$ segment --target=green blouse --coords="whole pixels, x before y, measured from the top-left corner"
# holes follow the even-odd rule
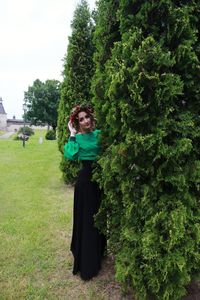
[[[76,134],[75,137],[70,137],[68,141],[69,142],[64,145],[64,157],[70,160],[95,160],[98,155],[100,151],[99,139],[99,135],[102,131],[97,129],[93,131],[88,133],[82,134]]]

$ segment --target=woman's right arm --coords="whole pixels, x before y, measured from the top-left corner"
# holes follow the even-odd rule
[[[70,160],[74,160],[78,159],[79,146],[77,142],[76,143],[76,138],[75,136],[71,136],[69,139],[68,144],[67,142],[64,146],[64,157]]]
[[[68,141],[69,142],[64,145],[64,157],[70,160],[76,160],[78,158],[79,146],[77,142],[76,141],[76,135],[75,137],[76,131],[74,127],[70,120],[68,126],[70,133],[70,137]]]

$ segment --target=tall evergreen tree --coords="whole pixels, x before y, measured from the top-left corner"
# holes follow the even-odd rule
[[[186,294],[186,285],[199,273],[200,255],[200,210],[199,206],[200,188],[200,108],[199,104],[200,94],[199,78],[200,74],[199,49],[199,1],[136,1],[120,1],[118,15],[122,40],[115,43],[111,57],[106,63],[103,79],[100,73],[99,81],[103,80],[105,87],[102,96],[102,103],[101,120],[106,120],[106,126],[112,128],[107,133],[109,143],[100,160],[101,174],[96,176],[105,193],[105,197],[98,217],[99,227],[105,215],[109,215],[109,232],[110,244],[116,257],[116,265],[117,277],[123,284],[131,285],[135,290],[139,299],[145,299],[152,294],[156,299],[179,299]],[[98,90],[98,73],[93,89]]]
[[[72,33],[70,37],[66,56],[65,55],[64,62],[63,81],[61,89],[61,99],[59,107],[58,130],[58,138],[59,150],[63,155],[63,147],[69,135],[67,125],[72,107],[76,104],[81,104],[90,103],[91,96],[90,92],[91,88],[91,80],[93,72],[93,53],[92,34],[93,26],[91,22],[90,12],[86,1],[83,0],[77,5],[71,25],[72,29]],[[62,157],[61,168],[64,178],[66,182],[73,182],[77,172],[77,162],[69,162]]]
[[[119,22],[117,14],[119,7],[119,0],[98,0],[96,22],[93,40],[95,48],[94,57],[94,66],[95,70],[94,75],[92,81],[92,90],[93,96],[92,101],[97,119],[98,123],[98,127],[102,129],[102,158],[103,156],[103,152],[106,148],[106,146],[109,142],[110,136],[107,131],[109,125],[107,121],[107,110],[109,109],[110,105],[107,93],[109,86],[106,67],[110,60],[113,47],[115,43],[121,40],[121,34],[119,28]],[[108,234],[109,228],[108,207],[106,201],[103,201],[101,209],[99,215],[96,219],[96,223],[100,225],[101,223],[101,230]],[[95,174],[96,178],[101,177],[102,171],[97,165]],[[114,239],[111,243],[115,244]]]
[[[93,77],[92,84],[93,102],[98,122],[98,125],[102,128],[106,125],[105,114],[102,114],[102,110],[104,109],[106,88],[106,80],[105,67],[107,62],[111,55],[111,51],[115,42],[120,40],[119,22],[117,18],[117,13],[119,5],[119,0],[101,0],[98,1],[96,21],[95,29],[93,38],[95,49],[94,55],[95,73]]]
[[[101,143],[102,149],[102,156],[108,142],[109,136],[107,133],[108,125],[106,118],[106,112],[109,106],[110,106],[107,95],[108,86],[106,66],[109,61],[111,57],[112,50],[116,42],[121,40],[121,34],[119,28],[119,22],[117,14],[119,7],[119,0],[99,0],[98,2],[96,18],[96,22],[93,40],[95,48],[94,57],[94,66],[95,70],[94,75],[92,81],[92,90],[93,96],[92,101],[97,119],[98,126],[102,131],[102,139]],[[109,226],[108,207],[106,201],[103,201],[101,209],[99,214],[96,218],[96,223],[106,235],[109,231]],[[101,179],[102,170],[98,164],[95,171],[96,180],[99,176]],[[114,243],[114,240],[111,241]]]

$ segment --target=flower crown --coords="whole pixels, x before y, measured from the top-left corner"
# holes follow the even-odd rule
[[[88,114],[92,115],[93,113],[93,109],[91,107],[87,106],[85,106],[77,105],[73,107],[72,112],[70,116],[70,120],[72,124],[73,123],[77,120],[78,120],[78,113],[83,110],[87,112]]]

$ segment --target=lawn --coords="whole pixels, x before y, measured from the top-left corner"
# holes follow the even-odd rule
[[[77,276],[71,274],[73,259],[69,250],[71,235],[73,198],[73,188],[65,185],[62,180],[62,175],[59,169],[60,154],[57,148],[57,141],[45,141],[40,145],[38,141],[40,136],[44,136],[45,132],[37,131],[23,149],[21,141],[15,141],[11,138],[6,140],[0,139],[0,154],[1,158],[0,171],[0,250],[0,300],[15,299],[93,299],[122,299],[119,287],[114,280],[113,263],[109,257],[105,260],[99,276],[88,282],[84,282]]]

